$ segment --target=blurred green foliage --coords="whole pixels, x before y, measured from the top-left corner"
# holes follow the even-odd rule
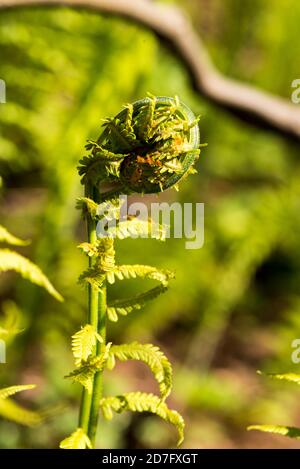
[[[20,237],[33,239],[32,245],[22,251],[42,268],[66,300],[58,305],[37,288],[9,275],[0,280],[1,304],[11,298],[22,311],[22,332],[8,350],[8,363],[1,366],[1,388],[17,382],[36,383],[38,388],[29,394],[32,408],[48,409],[51,417],[38,429],[25,429],[4,421],[0,422],[0,447],[56,447],[59,441],[74,428],[80,388],[62,379],[71,366],[70,337],[84,320],[86,296],[76,280],[86,261],[76,247],[85,237],[84,227],[75,208],[75,198],[82,193],[75,169],[87,138],[97,138],[102,118],[115,114],[124,103],[143,97],[148,91],[156,95],[178,95],[197,113],[202,114],[201,137],[210,144],[202,153],[198,166],[199,173],[186,181],[178,194],[172,191],[160,196],[161,200],[205,203],[205,246],[199,250],[185,250],[184,240],[173,239],[161,244],[151,240],[129,240],[118,244],[121,263],[151,263],[154,257],[156,265],[177,271],[169,292],[143,310],[125,318],[112,328],[113,342],[155,340],[175,363],[174,404],[183,414],[187,423],[186,447],[300,446],[283,438],[246,433],[247,424],[260,422],[299,426],[300,416],[296,390],[292,385],[270,382],[255,374],[257,368],[269,371],[297,371],[298,366],[291,363],[291,341],[299,336],[300,298],[299,294],[300,266],[300,170],[297,145],[271,133],[247,125],[212,105],[193,92],[185,69],[153,34],[124,20],[61,8],[49,11],[36,9],[2,12],[0,18],[0,77],[7,82],[7,103],[0,106],[0,173],[3,179],[0,211],[1,223]],[[222,72],[289,99],[292,79],[299,78],[299,35],[300,3],[296,0],[188,0],[178,3],[190,16],[214,61]],[[114,447],[167,447],[174,439],[168,427],[150,417],[123,415],[108,423],[101,423],[98,445]],[[141,364],[121,364],[114,376],[106,375],[107,392],[157,389]],[[129,282],[119,286],[118,296],[132,287]]]

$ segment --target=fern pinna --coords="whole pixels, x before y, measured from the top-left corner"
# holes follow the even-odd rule
[[[85,195],[77,201],[87,222],[88,240],[78,247],[88,256],[89,267],[78,280],[88,287],[88,321],[72,338],[72,347],[76,369],[67,376],[82,385],[83,389],[78,429],[60,443],[60,448],[94,448],[98,420],[99,408],[106,419],[111,419],[114,412],[119,413],[125,411],[153,413],[176,426],[179,434],[178,445],[183,441],[184,420],[179,413],[169,408],[165,402],[172,389],[172,367],[167,358],[159,348],[150,344],[135,343],[115,345],[107,341],[106,327],[107,321],[118,321],[120,317],[139,309],[149,300],[153,299],[166,290],[173,275],[170,271],[143,265],[116,265],[115,260],[114,237],[121,239],[132,236],[153,234],[158,240],[165,240],[164,227],[154,225],[151,220],[142,220],[132,217],[120,217],[120,195],[134,193],[154,193],[163,191],[177,184],[183,177],[195,171],[193,166],[200,153],[198,120],[188,108],[176,98],[152,96],[126,106],[115,118],[105,120],[102,133],[97,141],[89,141],[86,147],[90,153],[81,160],[78,170],[85,189]],[[103,397],[103,369],[113,370],[116,360],[139,360],[148,365],[158,383],[160,395],[133,392],[111,397]],[[158,280],[158,286],[130,298],[111,301],[107,297],[107,286],[117,281],[137,277]],[[96,225],[103,217],[107,219],[113,218],[117,222],[108,228],[105,236],[97,237]],[[113,189],[100,193],[101,183],[109,183]]]

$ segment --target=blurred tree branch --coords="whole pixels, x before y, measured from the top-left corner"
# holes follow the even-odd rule
[[[300,140],[300,106],[294,105],[286,100],[224,76],[215,67],[211,61],[199,37],[192,27],[188,19],[181,10],[174,6],[154,3],[148,0],[0,0],[0,11],[25,6],[67,6],[88,9],[108,14],[119,15],[147,27],[166,43],[181,60],[189,73],[195,90],[212,102],[225,109],[242,119],[250,122],[261,128],[269,128],[279,133],[294,139]]]

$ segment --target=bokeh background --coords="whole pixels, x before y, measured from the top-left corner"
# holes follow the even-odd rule
[[[19,250],[40,266],[65,298],[63,305],[58,303],[37,287],[13,274],[2,275],[0,281],[0,303],[2,313],[14,307],[20,311],[23,330],[9,347],[7,364],[0,366],[0,386],[8,386],[17,383],[37,383],[37,389],[22,396],[20,401],[33,409],[50,411],[51,416],[39,428],[29,428],[0,420],[0,448],[53,448],[76,427],[80,387],[62,378],[73,368],[69,337],[86,321],[86,294],[76,282],[87,261],[76,247],[85,237],[85,230],[74,202],[82,191],[76,171],[77,160],[84,154],[85,141],[98,135],[102,118],[114,115],[124,103],[144,97],[148,91],[156,95],[177,95],[201,116],[201,139],[209,143],[198,163],[198,174],[183,182],[180,192],[170,191],[163,195],[164,201],[205,202],[205,246],[199,250],[185,250],[184,240],[173,239],[160,243],[150,240],[117,241],[118,260],[123,263],[148,263],[175,270],[176,276],[169,291],[143,309],[110,326],[109,338],[116,343],[138,340],[158,344],[174,363],[174,389],[169,403],[184,415],[186,422],[185,448],[300,447],[300,443],[281,437],[245,431],[250,423],[300,424],[300,394],[296,385],[275,382],[255,373],[259,369],[265,371],[299,371],[299,366],[291,362],[291,341],[300,336],[300,182],[299,145],[271,132],[249,125],[221,110],[194,92],[184,67],[151,32],[126,20],[63,8],[48,10],[35,8],[30,10],[17,10],[0,13],[0,77],[7,82],[7,103],[0,106],[0,173],[2,177],[0,222],[18,236],[32,239],[31,246]],[[300,3],[296,0],[186,0],[177,2],[190,18],[218,69],[225,74],[289,99],[292,81],[299,76],[299,37]],[[117,448],[168,447],[174,445],[175,431],[157,418],[127,413],[108,423],[101,422],[98,446]],[[156,385],[146,366],[130,361],[105,374],[105,390],[107,394],[139,389],[156,392]],[[120,281],[118,295],[136,286]]]

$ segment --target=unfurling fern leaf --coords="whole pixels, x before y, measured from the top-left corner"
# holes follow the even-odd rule
[[[93,268],[90,268],[85,271],[79,276],[78,283],[83,284],[89,284],[94,288],[99,290],[102,286],[105,280],[105,276],[104,276],[103,272],[99,272],[97,268],[91,267]]]
[[[167,289],[169,279],[173,277],[173,273],[142,265],[116,265],[113,238],[150,238],[166,240],[168,228],[161,226],[158,222],[122,214],[122,194],[141,193],[155,193],[177,186],[178,182],[189,173],[199,154],[199,129],[193,113],[177,98],[161,97],[150,97],[127,106],[115,117],[104,121],[104,129],[96,142],[89,142],[86,148],[92,152],[80,161],[79,172],[85,188],[85,197],[77,201],[87,221],[88,240],[79,246],[89,258],[88,269],[78,279],[88,285],[89,302],[88,321],[95,329],[90,335],[87,330],[87,344],[83,348],[81,335],[74,336],[80,342],[75,344],[75,358],[80,366],[68,376],[84,385],[79,421],[79,428],[90,437],[91,444],[95,445],[99,407],[99,403],[106,418],[111,418],[114,411],[150,412],[175,425],[179,433],[179,445],[183,439],[184,420],[177,412],[168,408],[164,400],[170,393],[172,382],[172,371],[170,363],[158,347],[148,344],[133,343],[111,347],[110,353],[104,344],[95,348],[103,352],[100,356],[93,357],[95,342],[94,331],[99,330],[105,342],[107,317],[112,321],[118,321],[118,315],[126,315],[135,309],[140,309],[147,301],[155,298]],[[116,358],[122,361],[134,359],[142,361],[150,367],[159,385],[161,396],[137,392],[102,399],[102,371],[105,366],[112,370]],[[160,285],[130,298],[120,299],[107,303],[107,283],[112,284],[116,281],[138,277],[158,281]],[[99,181],[115,183],[110,190],[99,191]],[[67,447],[73,447],[74,442],[67,439]],[[91,398],[86,394],[92,390]],[[103,203],[97,206],[98,199]]]
[[[138,137],[142,140],[146,142],[153,136],[152,134],[156,104],[156,96],[149,96],[149,98],[141,108],[139,112],[137,117],[139,125],[136,125],[136,129]]]
[[[106,161],[102,160],[98,155],[92,154],[83,157],[79,162],[81,166],[78,166],[78,171],[80,176],[82,176],[81,182],[84,184],[87,179],[91,180],[96,185],[107,176],[107,172],[106,168],[107,164]]]
[[[29,241],[23,240],[20,239],[11,234],[6,228],[1,225],[0,226],[0,240],[1,244],[3,242],[11,245],[20,246],[25,246],[29,244]]]
[[[21,274],[23,278],[30,280],[31,282],[44,288],[55,298],[59,301],[63,301],[62,297],[53,286],[47,278],[38,267],[20,254],[15,252],[8,249],[0,249],[0,273],[12,270]]]
[[[29,390],[35,388],[35,385],[17,385],[6,388],[0,389],[0,416],[6,419],[14,421],[16,423],[28,426],[33,426],[38,424],[42,422],[42,417],[39,413],[24,408],[20,405],[10,399],[10,396],[22,391]]]
[[[154,395],[140,392],[131,392],[123,395],[103,398],[100,402],[100,406],[104,417],[109,420],[113,417],[113,412],[120,413],[124,411],[141,412],[150,412],[160,417],[164,420],[172,424],[177,428],[179,436],[178,442],[178,446],[181,444],[184,438],[184,421],[181,415],[177,411],[169,409],[165,402],[164,402],[158,397]]]
[[[116,224],[116,226],[109,226],[106,231],[105,236],[115,238],[124,239],[129,237],[132,238],[137,237],[146,238],[150,237],[161,241],[165,241],[166,237],[166,228],[150,220],[141,220],[137,218],[131,218],[133,219],[122,221]],[[98,234],[101,235],[101,233]]]
[[[109,118],[105,119],[103,126],[105,129],[103,133],[100,137],[102,141],[102,136],[106,136],[111,142],[111,147],[113,151],[121,151],[122,156],[127,156],[129,155],[124,153],[132,150],[132,145],[140,143],[134,134],[128,126],[128,118],[130,118],[130,111],[128,114],[128,107],[126,110],[126,117],[127,125],[122,125],[121,119],[115,118]]]
[[[116,266],[111,271],[107,273],[107,277],[108,283],[112,284],[115,283],[116,278],[120,280],[139,277],[140,278],[147,278],[159,281],[163,284],[167,284],[169,279],[174,278],[174,274],[170,271],[166,270],[161,270],[151,266],[143,265],[122,265]]]
[[[82,251],[90,257],[96,256],[98,251],[97,246],[98,245],[94,244],[85,242],[78,245],[78,248],[82,249]]]
[[[300,428],[284,426],[274,425],[252,425],[247,428],[249,430],[258,430],[258,431],[270,433],[277,434],[296,439],[300,439]]]
[[[105,280],[105,274],[109,272],[114,268],[115,262],[115,253],[112,239],[105,238],[100,240],[93,244],[89,243],[82,243],[79,247],[85,251],[89,256],[94,258],[94,262],[92,266],[82,273],[78,279],[79,283],[84,283],[89,284],[94,288],[99,290],[102,286]]]
[[[94,243],[83,243],[78,246],[80,248],[90,257],[94,257],[95,263],[92,269],[94,270],[96,274],[103,274],[110,271],[114,268],[115,264],[115,252],[112,238],[103,238],[98,240]]]
[[[96,267],[97,266],[98,270],[104,272],[108,272],[114,268],[115,264],[115,252],[113,240],[109,238],[99,239],[96,243],[97,251],[95,262]]]
[[[98,204],[91,199],[86,197],[82,197],[77,199],[76,208],[80,210],[82,210],[82,214],[85,219],[87,212],[91,217],[93,219],[97,218],[97,212]]]
[[[87,363],[83,364],[64,378],[71,378],[75,382],[80,383],[90,394],[92,391],[93,377],[96,372],[101,370],[101,366],[98,366],[99,362],[98,357],[93,357],[95,358],[90,359]]]
[[[79,161],[78,172],[80,176],[82,176],[81,182],[84,184],[87,180],[91,181],[95,184],[97,184],[104,179],[109,179],[109,176],[119,177],[121,164],[127,155],[122,153],[115,153],[106,149],[97,143],[90,141],[87,145],[85,149],[92,150],[91,154],[85,156]],[[115,167],[115,171],[111,169]]]
[[[85,433],[82,428],[76,428],[78,429],[74,432],[68,437],[61,441],[60,446],[61,449],[84,449],[88,448],[91,449],[92,445],[88,437]]]
[[[90,140],[89,140],[86,146],[86,149],[91,150],[92,150],[92,153],[103,161],[105,160],[108,161],[114,161],[123,160],[126,155],[122,153],[115,153],[106,149],[98,143],[94,141]]]
[[[75,359],[75,365],[80,366],[82,362],[85,362],[91,354],[96,344],[96,340],[99,340],[99,342],[103,342],[102,338],[97,332],[91,324],[87,324],[72,336],[72,349],[73,355]]]
[[[167,290],[167,285],[162,284],[147,291],[143,293],[138,294],[130,298],[126,299],[121,299],[115,300],[108,304],[107,310],[107,314],[109,319],[114,322],[118,321],[118,315],[123,315],[125,316],[131,312],[136,309],[138,310],[142,308],[146,302],[154,299]]]
[[[75,382],[79,383],[90,393],[92,392],[93,378],[96,373],[103,370],[106,364],[109,354],[109,350],[111,346],[111,343],[108,343],[104,350],[101,354],[94,357],[90,358],[85,362],[82,362],[82,365],[73,371],[68,375],[64,378],[71,378]]]
[[[107,367],[113,368],[114,364],[114,359],[116,358],[122,361],[131,360],[137,360],[142,361],[148,365],[159,385],[162,399],[164,399],[170,394],[172,386],[172,368],[170,363],[166,356],[161,351],[158,347],[151,344],[141,344],[137,342],[134,342],[129,344],[113,345],[110,350],[110,355]]]

